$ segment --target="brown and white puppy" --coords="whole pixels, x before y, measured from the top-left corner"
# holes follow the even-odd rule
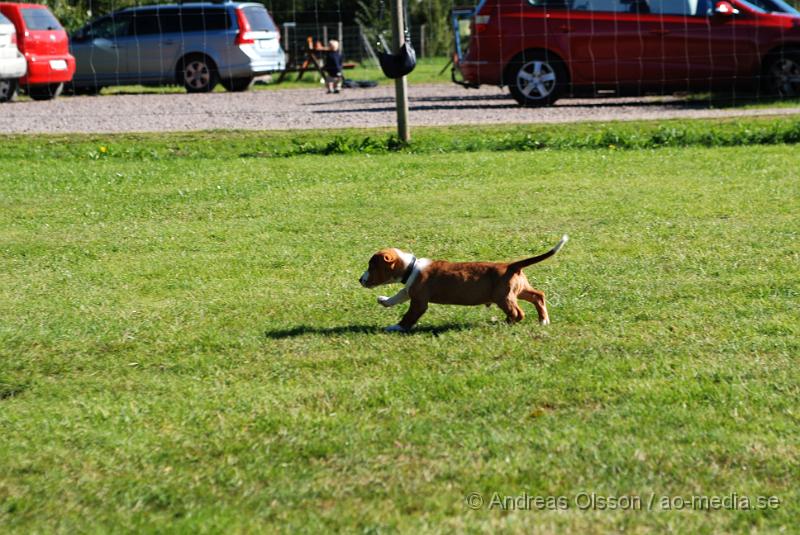
[[[522,269],[555,255],[569,238],[565,234],[557,245],[544,254],[511,263],[473,262],[457,263],[419,258],[395,248],[382,249],[372,256],[367,269],[360,278],[361,285],[367,288],[393,283],[401,283],[405,286],[393,297],[380,296],[377,301],[386,308],[411,300],[410,307],[398,324],[386,328],[387,331],[409,331],[427,309],[429,303],[465,305],[489,305],[493,303],[506,313],[508,323],[515,323],[524,319],[524,313],[518,304],[518,299],[529,301],[536,307],[540,323],[544,325],[550,324],[544,293],[531,287]]]

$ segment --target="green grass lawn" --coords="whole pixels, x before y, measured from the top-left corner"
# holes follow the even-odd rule
[[[415,69],[408,76],[408,83],[412,84],[427,83],[451,83],[451,77],[450,68],[444,69],[450,58],[444,57],[434,57],[432,58],[420,58]],[[306,73],[301,80],[297,80],[297,73],[287,75],[286,80],[277,84],[278,74],[273,75],[271,83],[259,82],[253,85],[252,90],[270,90],[312,88],[322,88],[319,75],[315,71]],[[362,80],[375,81],[381,84],[392,84],[393,80],[386,78],[378,66],[371,62],[366,62],[344,72],[346,77],[355,80]],[[177,86],[147,87],[138,85],[105,88],[101,94],[132,94],[155,93],[185,93],[185,88]],[[224,88],[220,84],[214,92],[225,92]]]
[[[703,148],[439,152],[256,157],[228,147],[261,137],[278,144],[294,134],[209,133],[186,136],[6,137],[0,159],[0,532],[318,532],[333,530],[368,533],[669,531],[681,533],[792,531],[800,514],[800,413],[799,320],[800,274],[800,152],[792,145]],[[544,251],[566,231],[572,238],[557,257],[525,271],[534,285],[548,293],[552,326],[540,327],[529,305],[525,322],[509,328],[498,309],[432,306],[411,335],[383,334],[405,310],[380,308],[374,298],[393,289],[364,290],[356,282],[374,250],[396,245],[422,256],[455,260],[508,260]],[[663,510],[662,497],[727,496],[775,496],[777,508],[752,511]],[[493,495],[564,496],[567,511],[504,510],[490,506]],[[578,510],[576,495],[640,496],[643,510]],[[472,492],[482,493],[484,505],[472,511],[464,500]],[[466,130],[436,130],[443,146]],[[598,127],[570,127],[577,137]]]

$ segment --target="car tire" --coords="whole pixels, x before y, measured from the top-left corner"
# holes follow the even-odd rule
[[[221,83],[226,90],[230,92],[243,92],[249,90],[253,83],[255,77],[244,77],[242,78],[235,78],[225,79],[221,80]]]
[[[551,105],[564,94],[568,85],[568,76],[566,67],[560,59],[543,51],[524,53],[516,57],[507,67],[504,79],[512,96],[521,106],[530,107],[541,107]]]
[[[26,87],[26,92],[31,99],[41,101],[54,99],[62,93],[64,85],[63,83],[59,83],[55,84],[50,84],[32,85]]]
[[[762,88],[767,95],[782,98],[795,98],[800,96],[800,51],[792,50],[786,50],[772,56],[765,61],[762,76]]]
[[[9,102],[13,101],[16,97],[18,93],[19,85],[17,79],[5,79],[0,81],[0,102]]]
[[[215,67],[208,57],[200,55],[186,57],[182,60],[178,72],[179,81],[186,89],[188,93],[205,93],[213,91],[219,80]]]

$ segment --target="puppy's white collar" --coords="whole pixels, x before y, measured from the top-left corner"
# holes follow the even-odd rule
[[[410,277],[416,265],[417,259],[412,253],[411,257],[411,261],[409,262],[405,272],[400,282],[406,284]]]
[[[425,270],[430,264],[432,260],[425,258],[417,258],[414,264],[411,272],[404,286],[404,290],[408,290],[414,283],[421,272]]]

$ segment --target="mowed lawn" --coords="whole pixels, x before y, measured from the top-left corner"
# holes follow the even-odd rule
[[[158,159],[85,157],[0,160],[0,531],[89,532],[431,532],[584,533],[604,531],[701,533],[794,530],[799,516],[800,438],[800,247],[800,153],[795,145],[722,148],[301,156],[285,158],[174,157]],[[398,246],[426,257],[456,260],[511,260],[551,248],[564,232],[572,238],[558,256],[525,271],[534,285],[548,294],[552,326],[540,327],[529,303],[525,322],[509,328],[498,309],[432,306],[412,335],[383,334],[406,307],[380,308],[375,297],[398,289],[364,290],[357,281],[371,253],[384,246]],[[733,495],[776,497],[778,506],[760,510],[664,510],[662,498]],[[567,510],[502,510],[490,502],[494,496],[565,497]],[[584,493],[607,497],[641,497],[643,510],[581,509]],[[464,499],[480,492],[484,504],[472,510]],[[226,133],[209,133],[206,137],[225,147]]]

